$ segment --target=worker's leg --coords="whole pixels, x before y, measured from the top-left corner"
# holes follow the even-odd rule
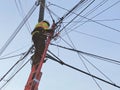
[[[34,44],[35,48],[35,52],[33,60],[33,64],[35,64],[39,63],[41,58],[44,51],[45,45],[45,41],[43,37],[41,36],[43,35],[37,34],[35,35],[34,35],[32,39],[33,39]]]

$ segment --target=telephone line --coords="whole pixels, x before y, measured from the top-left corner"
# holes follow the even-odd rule
[[[26,56],[30,53],[33,48],[33,45],[32,45],[27,52],[25,52],[23,57],[14,64],[8,71],[5,75],[2,75],[4,76],[0,79],[0,83],[8,74],[8,72],[9,74],[11,70],[21,61],[26,58]],[[13,77],[26,65],[30,60],[29,58],[29,60],[25,62],[23,66],[20,68],[19,69],[12,77],[8,80],[7,81],[0,89],[1,90]]]
[[[21,53],[19,54],[6,57],[0,58],[0,60],[7,59],[20,56],[24,54],[25,53]]]
[[[31,60],[29,58],[29,60],[25,62],[19,70],[9,79],[8,79],[6,83],[1,86],[3,87],[0,87],[0,90],[2,90],[2,88],[4,88],[10,81],[11,80],[12,80],[19,71],[23,69],[22,68]]]
[[[24,56],[13,65],[8,71],[0,80],[1,81],[5,78],[10,71],[21,61],[26,58],[26,57],[31,51],[33,47],[34,46],[31,46],[28,51],[24,53]]]
[[[74,49],[69,48],[62,46],[51,43],[51,45],[52,45],[65,49],[76,52],[81,53],[86,55],[91,56],[95,58],[96,58],[109,61],[109,62],[113,62],[115,64],[120,65],[120,61],[108,58],[97,55],[89,53],[82,51]]]
[[[14,32],[6,42],[2,48],[0,50],[0,55],[3,53],[8,46],[18,33],[26,22],[35,10],[39,4],[39,2],[37,0],[30,10],[23,20],[21,22]]]
[[[84,71],[68,64],[62,61],[61,59],[56,56],[56,55],[50,52],[54,56],[53,58],[51,55],[48,54],[48,58],[59,63],[59,64],[64,65],[70,68],[87,75],[101,81],[118,88],[120,88],[120,86],[103,79],[105,80],[94,75]],[[55,58],[54,57],[55,57]]]

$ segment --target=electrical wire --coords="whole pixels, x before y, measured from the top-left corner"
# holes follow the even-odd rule
[[[86,64],[85,64],[84,60],[86,60],[88,63],[91,64],[95,69],[97,69],[97,71],[99,71],[106,78],[113,83],[114,82],[94,65],[89,61],[81,53],[78,53],[78,52],[77,53],[80,59],[80,58],[85,67],[89,73],[91,74]],[[75,49],[75,47],[71,39],[70,39],[69,35],[67,33],[66,34],[68,38],[72,44],[72,46],[69,44],[63,38],[64,42],[66,42],[70,47]],[[100,87],[100,86],[94,78],[92,78],[94,82],[96,83],[96,85],[99,87],[100,90],[102,90],[102,87]],[[84,58],[82,59],[82,58]],[[85,59],[83,60],[83,59]],[[73,47],[72,46],[73,46]]]
[[[30,59],[24,63],[21,68],[18,68],[20,69],[16,72],[15,73],[12,77],[8,79],[6,83],[3,85],[2,86],[1,88],[0,86],[0,90],[2,90],[2,88],[4,88],[15,76],[19,71],[23,69],[23,68],[30,60]]]
[[[89,72],[89,74],[90,74],[90,73]],[[9,81],[9,80],[8,79],[8,81]]]
[[[68,10],[70,11],[65,14],[65,16],[64,14],[62,18],[59,19],[61,20],[57,20],[59,21],[55,24],[62,23],[63,20],[67,17],[68,17],[69,14],[72,14],[70,13],[74,11],[75,10],[77,10],[75,9],[79,7],[78,6],[82,4],[82,2],[83,4],[85,0],[82,0],[76,4],[71,10]],[[82,11],[81,12],[81,13],[90,5],[94,2],[94,0]],[[50,15],[50,9],[48,10],[49,12]]]
[[[9,72],[20,62],[25,58],[23,58],[19,60],[8,70],[9,71],[4,75],[3,76],[0,80],[0,82],[9,74],[7,73],[11,73]],[[24,52],[24,54],[25,54],[25,53]]]
[[[82,62],[89,74],[91,74],[91,73],[86,64],[82,58],[83,56],[81,54],[77,53],[78,55],[78,56]],[[70,48],[76,49],[76,48],[68,34],[67,32],[66,34],[72,45],[72,47]],[[101,86],[100,86],[96,80],[92,77],[93,80],[100,90],[102,90]],[[81,58],[81,56],[82,56],[82,57]]]
[[[19,60],[9,69],[7,73],[3,75],[3,76],[0,80],[0,82],[8,75],[15,66],[19,64],[19,62],[23,61],[29,54],[32,50],[33,49],[33,45],[32,45],[27,52],[24,53],[23,57]],[[8,79],[10,80],[6,80],[8,81],[0,88],[0,90],[9,82],[10,82],[11,79],[24,67],[30,60],[30,59],[24,63],[25,64],[20,67],[19,68],[15,73],[14,71],[14,74]]]
[[[106,75],[99,69],[92,63],[83,55],[81,53],[82,58],[83,58],[91,65],[98,71],[107,79],[111,82],[114,83],[110,78]]]
[[[110,6],[97,14],[90,19],[92,19],[103,13],[116,5],[120,3],[120,0],[118,0],[118,1],[114,3]]]
[[[75,28],[70,31],[75,30],[73,31],[78,32],[85,35],[99,39],[109,42],[119,45],[120,45],[120,43],[109,40],[102,38],[92,35],[84,33],[79,31],[75,31],[76,28]],[[105,11],[112,7],[118,3],[120,3],[118,2],[120,1],[116,2],[106,9],[101,12],[100,14],[99,12],[99,15]],[[69,10],[66,9],[57,5],[53,4],[51,4],[62,9],[69,11]],[[103,4],[101,1],[101,4],[99,4],[99,8],[101,6],[105,3],[107,2],[106,0]],[[95,21],[95,24],[96,22],[96,20],[86,20],[88,21],[86,22],[91,21],[91,22]],[[88,18],[81,16],[84,18],[88,19]],[[76,14],[74,12],[71,13]],[[96,10],[98,8],[97,6]],[[100,25],[102,24],[98,23],[97,24],[101,24]],[[117,20],[119,19],[114,19]],[[85,22],[84,20],[83,22]],[[80,27],[79,25],[78,27]],[[74,20],[74,22],[75,22],[75,21]],[[80,21],[79,22],[80,24]],[[82,22],[82,21],[81,20],[81,22]],[[78,22],[77,21],[77,23],[78,23]],[[73,27],[72,26],[72,28],[73,28]],[[112,29],[112,28],[111,27],[111,29]],[[70,29],[69,28],[69,30],[70,30]]]
[[[102,60],[107,61],[111,63],[113,63],[119,65],[120,65],[120,61],[113,59],[101,56],[93,54],[86,52],[78,50],[65,47],[60,45],[56,45],[52,43],[51,44],[51,45],[59,47],[65,49],[76,52],[89,56],[94,57],[92,58],[96,58]]]
[[[20,48],[15,50],[8,53],[7,53],[0,58],[5,57],[6,57],[10,55],[14,55],[12,54],[16,53],[21,50],[25,48],[26,47],[28,47],[28,45],[26,45]]]
[[[91,14],[98,9],[105,4],[108,0],[104,0],[102,1],[90,10],[83,16],[86,17]],[[81,21],[85,18],[81,17],[83,18],[79,21]]]
[[[39,4],[37,0],[36,2],[32,7],[28,13],[19,25],[14,32],[6,42],[2,48],[0,50],[0,55],[3,53],[8,46],[18,33],[26,22],[35,10]]]
[[[52,12],[47,5],[46,3],[46,7],[51,18],[53,22],[55,22],[52,15]]]
[[[14,55],[6,57],[1,57],[0,60],[8,59],[11,58],[20,56],[24,54],[25,53],[21,53],[21,54]]]
[[[21,0],[18,0],[18,4],[17,5],[17,0],[15,0],[15,4],[19,13],[22,18],[23,19],[25,15],[24,10],[22,7]],[[27,29],[29,32],[30,34],[31,32],[31,28],[28,20],[25,24]],[[20,7],[20,8],[19,9],[19,7]]]
[[[82,54],[77,52],[77,53],[79,57],[82,61],[82,62],[89,73],[90,73],[89,68],[88,70],[87,66],[82,58],[83,58],[96,69],[106,78],[113,83],[113,81],[101,71],[94,65],[83,56]],[[67,32],[66,31],[65,29],[66,34],[68,38],[72,44],[72,46],[63,39],[62,40],[66,43],[72,48],[75,49],[75,47]],[[102,90],[102,89],[95,79],[93,77],[93,79],[98,87],[99,87],[100,90]]]
[[[81,13],[89,7],[95,0],[92,0],[83,10],[78,13],[78,15],[77,15],[69,21],[69,23],[64,26],[59,32],[63,31],[64,29],[65,28],[78,17]],[[73,11],[68,11],[71,13]]]
[[[49,5],[46,4],[46,7],[48,12],[50,16],[50,18],[53,14],[57,19],[58,20],[61,18],[56,14],[49,8],[51,5],[50,1],[49,3],[48,1]],[[48,11],[48,9],[49,9],[49,10]],[[50,15],[50,14],[51,14],[52,15]]]
[[[74,9],[75,10],[71,12],[76,12],[83,9],[86,5],[87,7],[87,3],[88,5],[90,1],[91,2],[93,0],[81,0],[80,5],[78,2],[78,6]],[[68,18],[72,18],[70,16],[74,14],[70,13],[67,17],[66,19]]]
[[[73,31],[84,35],[98,39],[108,42],[115,44],[120,45],[120,43],[118,42],[113,41],[106,39],[93,35],[82,32],[75,30]]]
[[[86,22],[91,21],[95,23],[110,29],[111,30],[116,31],[120,33],[120,31],[119,30],[114,28],[101,23],[93,20],[92,19],[96,17],[106,11],[119,3],[120,3],[120,0],[116,2],[107,8],[103,10],[102,11],[91,18],[90,19],[81,15],[78,16],[80,16],[86,19],[87,19],[87,21],[71,29],[73,30],[85,24]]]
[[[6,75],[12,70],[14,66],[3,76],[4,77],[0,79],[3,80]],[[5,84],[0,88],[2,88],[7,84]],[[8,84],[8,81],[12,80],[11,79],[11,77],[7,82]],[[69,15],[68,13],[66,16]],[[34,9],[33,8],[33,10],[34,10]],[[30,11],[31,11],[31,10],[30,9]],[[13,36],[13,35],[12,34],[12,36]],[[15,36],[14,35],[14,37],[15,37]],[[15,63],[15,65],[16,65],[16,64]]]
[[[86,17],[93,13],[94,12],[106,3],[108,0],[104,0],[102,1],[90,10],[85,14],[81,16],[84,16],[82,17],[80,17],[79,21],[81,22],[81,21],[85,19],[84,17]],[[76,25],[80,23],[78,23],[71,26],[73,27],[78,26]]]
[[[82,4],[85,0],[82,0],[79,2],[70,10],[64,15],[62,16],[64,17],[60,18],[59,22],[63,21],[70,13],[71,15],[71,11],[72,13],[75,9],[76,10],[77,7]],[[85,7],[84,11],[86,9]],[[91,2],[90,4],[92,4]],[[94,1],[95,0],[93,0],[93,1]],[[88,4],[88,6],[89,6],[89,5]]]
[[[106,11],[117,4],[120,3],[120,1],[118,1],[116,2],[110,6],[99,13],[90,19],[79,14],[77,14],[73,12],[70,12],[76,15],[84,18],[88,20],[82,24],[77,26],[74,28],[72,26],[71,31],[76,29],[87,22],[89,22],[90,21],[98,24],[108,28],[114,31],[120,32],[119,30],[111,27],[98,22],[94,20],[92,20],[92,19]],[[57,5],[53,4],[51,5],[53,5],[60,8],[65,10],[68,11],[70,11],[66,9]],[[70,21],[68,24],[68,25],[64,26],[61,30],[62,30],[67,26],[72,22],[74,21]],[[113,42],[114,44],[114,41],[110,41]],[[108,41],[110,40],[105,40]],[[78,23],[78,22],[77,21],[77,23]],[[80,23],[80,22],[79,21],[79,23]]]
[[[114,19],[103,19],[99,20],[101,19],[97,20],[97,19],[93,21],[105,22],[110,21],[112,22],[113,21],[120,21],[120,19],[116,19],[112,18]],[[89,20],[83,21],[77,20],[79,21],[73,21],[73,23],[77,23],[84,22],[93,22],[91,21],[87,21]],[[65,23],[69,23],[67,22],[62,22]]]
[[[54,57],[51,56],[49,55],[48,58],[59,63],[59,64],[64,65],[72,69],[73,69],[77,71],[80,72],[103,82],[113,86],[117,88],[120,88],[120,86],[105,80],[94,75],[84,71],[73,66],[72,66],[62,61],[62,60],[55,55],[55,54],[51,53],[50,50],[49,53],[51,53]],[[54,57],[55,57],[55,58]]]
[[[68,13],[67,13],[63,16],[64,18],[68,16],[70,13],[71,15],[71,11],[72,12],[78,8],[78,6],[79,6],[83,3],[84,3],[85,0],[80,0],[80,2],[79,2],[70,10],[69,11]]]

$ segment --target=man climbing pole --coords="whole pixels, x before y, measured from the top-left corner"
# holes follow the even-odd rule
[[[47,38],[48,35],[54,32],[53,28],[51,29],[49,29],[50,24],[48,24],[50,23],[46,21],[42,21],[38,23],[35,27],[31,34],[32,34],[32,38],[35,48],[35,52],[33,56],[31,57],[32,61],[32,66],[38,64],[39,64],[41,58],[45,48],[45,42]]]

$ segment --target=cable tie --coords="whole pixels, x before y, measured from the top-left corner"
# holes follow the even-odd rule
[[[34,81],[37,83],[39,83],[39,79],[38,81],[35,77],[33,80]]]

